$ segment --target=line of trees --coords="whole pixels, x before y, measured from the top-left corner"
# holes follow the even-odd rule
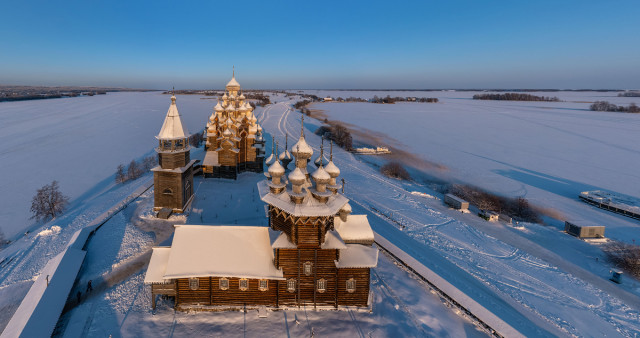
[[[391,97],[388,95],[385,97],[381,98],[376,95],[371,99],[367,101],[372,103],[387,104],[392,104],[396,102],[414,102],[431,103],[435,103],[439,102],[438,98],[412,97]],[[340,101],[340,98],[337,99]]]
[[[617,97],[640,97],[640,92],[636,91],[630,91],[628,92],[618,93]]]
[[[514,93],[492,94],[488,93],[486,94],[475,94],[473,97],[474,100],[497,100],[520,101],[537,101],[558,102],[560,101],[558,97],[551,97],[539,96],[523,93]]]
[[[318,128],[315,132],[316,134],[324,137],[333,141],[337,145],[350,152],[353,148],[353,140],[351,135],[349,129],[341,124],[332,122],[328,125],[324,125]]]
[[[522,221],[536,223],[542,222],[539,212],[530,205],[527,199],[523,197],[511,198],[495,195],[479,188],[467,185],[457,184],[452,184],[445,192],[451,193],[465,200],[483,210],[487,210],[505,214],[517,220]]]
[[[621,112],[632,113],[640,113],[640,108],[634,103],[632,103],[628,106],[620,106],[610,103],[607,101],[597,101],[590,106],[590,110],[595,111]]]
[[[409,180],[411,177],[407,170],[398,162],[392,161],[384,165],[380,168],[380,172],[384,175],[389,177],[396,178],[404,180]]]
[[[135,180],[147,172],[156,165],[157,161],[157,157],[152,155],[144,158],[140,161],[132,160],[126,168],[122,163],[117,168],[115,179],[116,183],[121,184],[131,180]]]

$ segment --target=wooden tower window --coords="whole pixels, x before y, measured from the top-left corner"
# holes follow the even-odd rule
[[[229,279],[222,277],[224,278],[220,278],[219,282],[219,286],[220,290],[228,290],[229,288]]]
[[[320,293],[324,293],[326,290],[326,279],[322,278],[318,280],[317,281],[317,291]]]
[[[239,288],[241,291],[245,291],[248,290],[249,286],[249,282],[248,279],[244,278],[243,278],[239,280]]]
[[[189,288],[194,291],[199,289],[199,278],[189,278]]]
[[[313,274],[313,263],[308,261],[303,264],[303,273],[307,276],[309,276]]]
[[[292,278],[287,280],[287,291],[291,293],[295,292],[296,290],[296,279],[295,279]]]
[[[260,279],[262,280],[259,280],[259,290],[262,291],[267,291],[268,289],[268,280],[264,279]]]
[[[346,291],[350,293],[354,293],[356,290],[356,280],[353,278],[351,278],[346,281]]]
[[[166,195],[172,195],[173,193],[173,191],[171,189],[167,188],[168,189],[164,189],[163,194]]]

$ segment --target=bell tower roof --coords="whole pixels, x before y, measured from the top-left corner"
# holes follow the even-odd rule
[[[182,124],[179,112],[176,103],[176,98],[174,94],[171,97],[171,104],[166,115],[165,120],[159,133],[156,137],[157,139],[166,140],[183,139],[189,137],[190,135],[186,127]]]

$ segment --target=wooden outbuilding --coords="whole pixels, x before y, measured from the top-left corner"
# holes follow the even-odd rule
[[[452,194],[445,194],[444,199],[445,204],[455,209],[462,210],[467,210],[469,207],[469,202],[466,201]]]
[[[596,225],[588,221],[565,221],[565,226],[564,231],[576,237],[581,238],[604,238],[605,226]]]

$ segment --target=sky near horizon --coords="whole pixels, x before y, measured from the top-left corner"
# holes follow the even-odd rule
[[[640,1],[341,1],[223,1],[28,1],[3,2],[0,14],[0,84],[116,86],[158,89],[175,88],[222,88],[231,76],[231,69],[235,64],[237,79],[244,88],[301,89],[551,88],[568,89],[592,88],[640,89]]]

